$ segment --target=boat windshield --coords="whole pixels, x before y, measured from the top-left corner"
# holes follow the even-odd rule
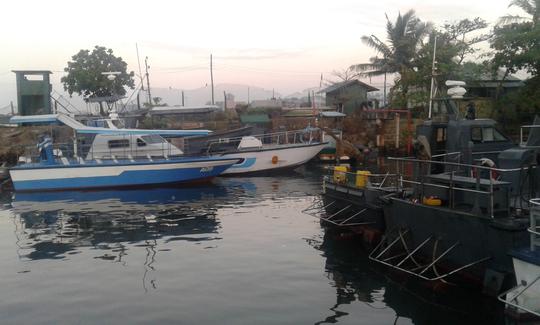
[[[111,120],[111,123],[117,128],[124,128],[124,125],[121,120]]]
[[[159,135],[143,135],[141,137],[144,142],[148,144],[157,143],[163,143],[167,141]]]

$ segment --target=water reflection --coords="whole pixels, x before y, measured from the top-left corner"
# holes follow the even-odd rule
[[[503,307],[496,300],[470,294],[452,286],[440,287],[434,287],[410,277],[384,269],[370,262],[367,256],[367,252],[363,249],[359,239],[351,237],[344,237],[340,234],[327,230],[321,240],[310,240],[310,245],[321,252],[326,259],[325,264],[327,275],[336,291],[336,303],[328,308],[330,312],[327,317],[315,324],[326,324],[339,322],[339,318],[350,315],[342,310],[344,305],[350,305],[358,302],[372,309],[388,309],[390,313],[394,314],[394,324],[410,323],[423,324],[505,324],[505,318],[503,314]]]
[[[20,258],[33,260],[42,259],[63,259],[72,254],[77,254],[82,247],[90,247],[104,252],[93,258],[122,263],[122,259],[127,253],[128,247],[143,247],[147,252],[147,260],[144,265],[153,268],[152,256],[156,254],[157,240],[161,239],[165,243],[172,241],[204,242],[218,239],[219,221],[215,219],[216,210],[213,201],[228,194],[224,188],[217,186],[189,188],[166,188],[112,191],[80,192],[54,192],[48,193],[16,194],[12,203],[14,214],[15,231]]]
[[[149,247],[154,250],[156,239],[166,243],[177,241],[208,243],[219,239],[220,222],[216,218],[217,211],[222,207],[246,207],[267,199],[289,199],[295,196],[299,197],[321,190],[317,183],[291,181],[291,175],[282,177],[224,178],[207,185],[192,187],[178,187],[96,191],[74,191],[31,193],[14,193],[11,205],[15,216],[15,233],[18,240],[19,256],[30,260],[43,259],[62,259],[71,254],[76,254],[79,247],[91,247],[108,251],[97,258],[109,261],[121,262],[127,250],[125,242],[135,247]],[[302,178],[302,175],[294,173],[293,177]]]

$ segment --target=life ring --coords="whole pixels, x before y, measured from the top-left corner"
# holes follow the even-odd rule
[[[480,158],[480,164],[478,165],[485,167],[489,167],[490,169],[490,176],[492,180],[498,180],[500,176],[499,173],[493,169],[497,167],[494,161],[488,158]],[[476,179],[478,172],[478,168],[473,168],[472,171],[472,177]]]

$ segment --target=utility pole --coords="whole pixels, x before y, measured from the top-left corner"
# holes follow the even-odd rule
[[[184,104],[184,92],[185,91],[181,90],[182,106],[182,107],[186,106]]]
[[[228,110],[227,109],[227,100],[226,93],[227,92],[223,91],[224,99],[224,111]]]
[[[210,66],[211,84],[211,100],[213,106],[214,104],[214,89],[213,74],[213,70],[212,53],[210,56]]]
[[[148,95],[149,105],[152,106],[152,100],[150,86],[149,77],[149,73],[148,71],[149,67],[147,63],[148,57],[145,58],[146,77],[147,85],[147,89]]]
[[[250,89],[248,86],[247,93],[247,105],[251,104],[250,103]]]

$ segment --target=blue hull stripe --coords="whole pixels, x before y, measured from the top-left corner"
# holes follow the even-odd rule
[[[238,164],[234,164],[231,168],[248,168],[254,165],[256,161],[256,158],[246,158],[242,163]]]
[[[20,181],[14,182],[15,190],[20,191],[49,190],[84,188],[118,187],[127,186],[135,186],[196,181],[194,180],[215,177],[231,166],[228,164],[219,166],[215,166],[210,170],[201,172],[201,168],[181,168],[165,170],[144,170],[126,171],[116,176],[77,177],[61,179],[47,179]]]

